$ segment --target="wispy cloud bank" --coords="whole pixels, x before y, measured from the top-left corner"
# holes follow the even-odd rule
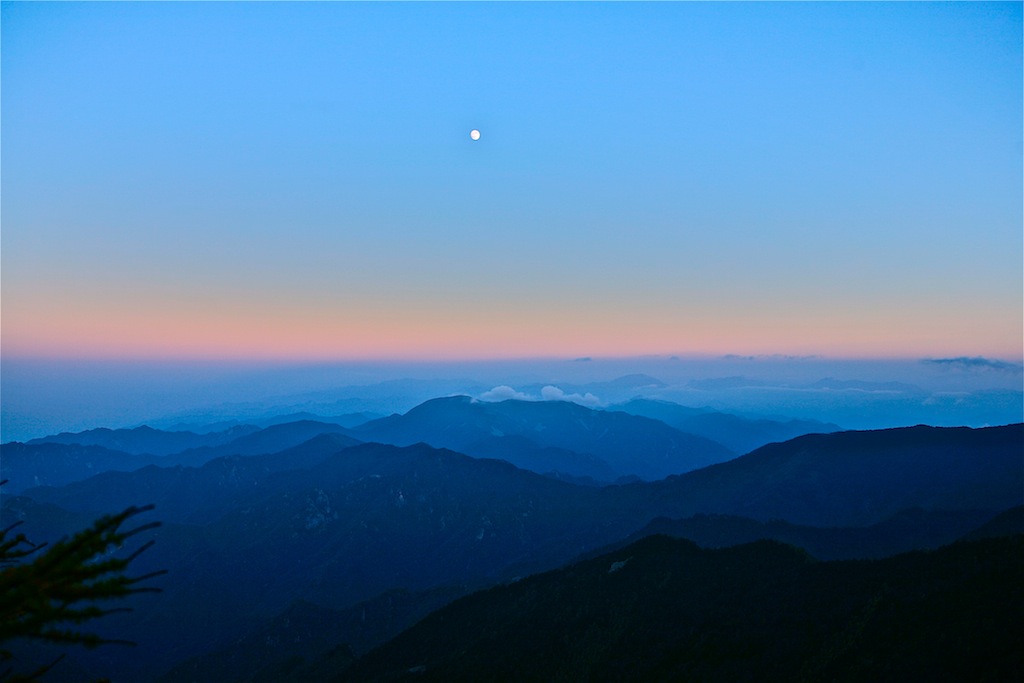
[[[602,405],[601,399],[589,392],[582,395],[578,393],[566,394],[563,390],[555,386],[549,385],[542,388],[541,393],[542,399],[546,401],[567,401],[590,407],[594,407]]]
[[[479,396],[480,400],[491,402],[495,402],[507,400],[512,400],[535,401],[537,398],[516,390],[510,386],[504,385],[499,385],[484,393]]]
[[[941,367],[963,371],[993,371],[1011,373],[1024,373],[1024,366],[993,359],[977,356],[975,357],[961,357],[934,359],[923,359],[923,363]]]
[[[499,385],[479,395],[479,400],[490,402],[496,402],[508,400],[535,401],[562,401],[571,402],[590,407],[596,407],[605,405],[600,398],[592,393],[567,393],[559,387],[552,385],[546,385],[540,391],[540,396],[534,395],[519,391],[508,385]]]

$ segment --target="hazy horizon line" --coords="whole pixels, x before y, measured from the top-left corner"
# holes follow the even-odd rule
[[[139,355],[114,356],[74,355],[42,355],[7,353],[0,352],[0,362],[127,364],[176,364],[262,366],[378,365],[438,365],[508,363],[572,363],[640,361],[710,361],[714,360],[747,361],[767,360],[784,361],[862,361],[869,362],[892,361],[989,363],[994,362],[1024,366],[1024,350],[1017,354],[970,353],[930,354],[845,354],[772,352],[768,353],[730,353],[694,352],[605,355],[582,355],[466,356],[395,356],[361,357],[243,356]]]

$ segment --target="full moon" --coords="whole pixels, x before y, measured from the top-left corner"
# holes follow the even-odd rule
[[[481,135],[479,130],[475,129],[473,129],[470,133],[470,135],[471,139],[475,141],[480,139]]]

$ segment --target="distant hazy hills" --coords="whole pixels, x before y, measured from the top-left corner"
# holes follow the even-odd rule
[[[344,424],[316,419],[306,412],[265,420],[266,426],[236,425],[215,432],[165,431],[144,426],[131,429],[98,429],[34,439],[25,444],[10,443],[2,446],[4,477],[10,480],[7,491],[16,493],[34,485],[63,485],[107,470],[130,471],[145,466],[200,465],[220,456],[269,454],[294,447],[315,436],[330,433],[349,436],[354,441],[373,441],[403,446],[422,442],[479,457],[503,459],[525,469],[578,482],[609,483],[631,477],[652,480],[721,462],[766,443],[785,440],[804,433],[836,431],[837,426],[805,420],[778,421],[750,419],[704,409],[695,409],[664,401],[635,400],[602,411],[563,401],[506,401],[491,404],[461,396],[427,401],[404,414],[361,423],[358,415],[342,416]]]
[[[217,457],[232,455],[256,455],[280,452],[324,433],[350,437],[349,446],[359,441],[406,445],[422,442],[478,457],[503,459],[527,470],[604,484],[626,477],[652,480],[733,458],[736,454],[715,441],[671,428],[663,422],[619,412],[595,410],[564,401],[483,403],[463,396],[428,401],[403,414],[375,420],[351,429],[329,422],[306,420],[274,424],[264,428],[237,425],[221,432],[203,433],[162,431],[146,427],[119,430],[99,429],[35,439],[26,444],[13,443],[2,445],[4,477],[9,478],[8,491],[16,493],[35,485],[60,486],[109,470],[130,471],[149,465],[168,467],[178,465],[198,466]]]
[[[784,441],[806,434],[835,432],[841,429],[838,425],[811,420],[779,420],[746,418],[705,408],[685,407],[673,402],[649,399],[634,399],[627,402],[607,407],[611,411],[619,411],[659,420],[681,431],[704,437],[722,444],[738,454],[745,454],[765,444]]]
[[[548,469],[607,481],[610,473],[620,476],[633,475],[650,480],[688,471],[734,457],[736,453],[706,438],[678,431],[659,421],[624,413],[594,410],[565,401],[507,401],[488,403],[461,396],[429,401],[406,413],[370,422],[355,429],[351,432],[360,439],[402,445],[422,442],[474,455],[490,456],[497,454],[516,465],[526,464],[526,457],[536,460],[537,450],[547,449],[552,460]],[[514,447],[501,442],[515,436]],[[520,452],[525,458],[518,462]]]
[[[146,466],[199,466],[213,459],[228,455],[254,455],[276,453],[299,445],[319,435],[334,434],[347,440],[334,442],[336,447],[360,443],[355,439],[344,436],[347,430],[337,425],[311,421],[299,421],[260,429],[255,427],[233,428],[216,434],[200,435],[184,432],[166,432],[143,427],[130,430],[96,430],[34,440],[25,445],[17,442],[0,445],[0,475],[8,481],[4,490],[9,493],[18,493],[32,486],[59,486],[83,480],[104,472],[117,471],[130,472]],[[115,446],[132,449],[128,451],[114,450]],[[187,446],[183,451],[172,450],[181,445]]]
[[[165,456],[191,449],[221,446],[259,430],[259,428],[251,425],[238,425],[213,433],[199,434],[187,431],[165,431],[143,426],[132,429],[113,429],[101,428],[75,433],[66,433],[29,440],[27,445],[50,444],[69,444],[101,446],[111,450],[138,455],[145,454],[159,456]]]

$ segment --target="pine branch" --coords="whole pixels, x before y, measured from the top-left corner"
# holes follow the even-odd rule
[[[159,526],[158,522],[148,523],[129,530],[120,529],[125,522],[140,513],[152,510],[153,506],[129,508],[119,514],[102,517],[89,528],[57,543],[29,562],[0,568],[0,642],[20,637],[95,647],[101,644],[118,642],[67,628],[55,628],[60,624],[81,624],[114,612],[131,611],[127,608],[104,609],[92,604],[98,601],[124,598],[136,593],[159,592],[159,588],[136,585],[167,572],[156,571],[135,578],[123,575],[129,564],[154,543],[149,541],[126,558],[104,557],[110,549],[120,547],[127,538]],[[19,523],[0,531],[0,564],[18,562],[43,547],[33,545],[21,534],[8,541],[7,536]],[[29,552],[17,548],[24,543],[33,547]]]

